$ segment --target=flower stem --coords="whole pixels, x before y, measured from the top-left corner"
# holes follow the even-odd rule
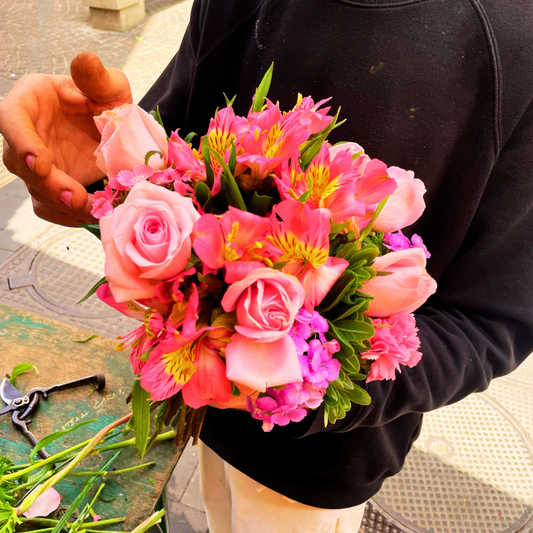
[[[153,466],[157,463],[153,462],[150,462],[123,469],[118,470],[104,471],[84,471],[71,473],[66,476],[68,477],[73,477],[96,476],[100,476],[119,475],[136,470],[147,467]]]
[[[111,525],[125,522],[125,517],[119,517],[117,518],[108,519],[95,522],[85,522],[79,525],[79,528],[84,530],[90,528],[97,528],[103,526]],[[49,525],[53,527],[50,530],[60,521],[57,520],[39,517],[33,518],[20,517],[20,520],[24,523],[34,523],[40,525]],[[66,526],[71,527],[74,523],[67,523]]]
[[[104,446],[99,447],[95,448],[94,453],[100,453],[106,451],[124,448],[125,447],[131,447],[136,445],[136,439],[134,436],[133,438],[123,441]],[[159,442],[173,439],[177,433],[172,430],[166,432],[159,435],[154,441]]]
[[[88,455],[92,452],[97,445],[105,436],[108,432],[125,423],[132,417],[133,413],[130,413],[119,419],[113,422],[98,432],[90,441],[64,469],[54,475],[41,485],[41,487],[24,500],[21,505],[17,508],[17,515],[19,516],[28,510],[38,497],[55,484],[62,479],[78,464]]]

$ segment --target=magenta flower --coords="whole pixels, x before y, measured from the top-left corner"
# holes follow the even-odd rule
[[[396,371],[401,372],[401,364],[412,368],[419,362],[422,355],[419,350],[420,340],[417,334],[416,322],[413,314],[397,314],[388,318],[378,319],[373,319],[373,324],[375,328],[375,335],[370,339],[371,349],[361,354],[363,358],[372,361],[371,369],[366,381],[369,382],[379,380],[394,380]]]

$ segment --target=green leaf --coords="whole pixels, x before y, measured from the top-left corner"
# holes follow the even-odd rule
[[[155,110],[150,111],[150,113],[163,128],[164,129],[165,129],[161,115],[160,116],[159,106],[157,106]]]
[[[341,365],[344,371],[350,374],[353,373],[357,373],[360,369],[360,364],[358,359],[354,356],[341,360],[340,359]]]
[[[332,222],[330,228],[330,233],[329,231],[330,238],[334,237],[337,235],[347,227],[350,223],[350,221],[343,223],[336,223]]]
[[[159,154],[162,159],[163,159],[163,154],[161,151],[153,150],[148,152],[147,152],[144,159],[144,164],[147,165],[151,157],[156,154]]]
[[[234,175],[235,170],[237,161],[236,149],[235,144],[232,140],[231,148],[231,152],[229,160],[229,168],[232,175]]]
[[[340,406],[346,411],[350,410],[351,406],[351,402],[344,390],[337,389],[337,392],[339,399]]]
[[[259,216],[265,217],[270,210],[271,210],[273,198],[269,196],[264,195],[260,195],[255,191],[249,203],[249,210],[250,212]]]
[[[284,268],[288,263],[290,261],[281,261],[279,262],[275,262],[272,264],[272,268],[276,270],[280,270]]]
[[[237,386],[233,383],[232,384],[232,388],[231,395],[237,397],[241,396],[241,392]]]
[[[342,321],[340,320],[353,318],[352,315],[358,312],[367,312],[370,300],[363,298],[357,298],[354,305],[350,305],[336,317],[332,319],[333,322]]]
[[[270,88],[273,73],[274,63],[272,63],[270,67],[267,71],[259,85],[254,96],[253,103],[252,112],[256,113],[260,112],[264,104],[264,102]]]
[[[350,271],[345,271],[329,291],[320,306],[320,311],[321,313],[329,311],[337,306],[347,294],[349,294],[355,290],[354,283],[356,283],[357,279],[356,275]]]
[[[75,340],[72,342],[83,344],[87,343],[96,338],[99,338],[100,336],[96,334],[94,334],[83,340]]]
[[[73,432],[82,427],[88,424],[97,421],[94,419],[84,421],[68,429],[57,431],[39,440],[29,454],[29,461],[34,464],[34,457],[41,449],[45,447],[49,444],[68,434]]]
[[[95,294],[98,288],[102,285],[108,282],[107,281],[105,275],[102,279],[97,282],[81,300],[77,302],[77,306],[89,298],[94,294]]]
[[[307,141],[300,146],[300,164],[302,171],[306,170],[315,156],[319,153],[321,148],[331,131],[345,122],[345,120],[337,122],[341,109],[339,108],[332,122],[321,131],[316,134],[313,138]]]
[[[365,374],[359,373],[351,373],[350,375],[350,382],[354,385],[352,381],[351,380],[365,380],[367,376]]]
[[[185,137],[184,141],[188,144],[190,144],[191,143],[193,138],[197,136],[198,135],[194,132],[191,132]]]
[[[209,142],[209,138],[205,135],[202,140],[201,149],[202,155],[203,155],[206,172],[206,183],[210,190],[212,190],[214,183],[214,173],[211,164],[210,149]]]
[[[344,392],[351,402],[360,405],[370,405],[371,401],[371,398],[367,391],[357,385],[355,385],[353,390],[344,390]]]
[[[340,401],[339,400],[338,391],[333,385],[329,385],[327,391],[326,390],[326,395],[330,397],[336,402]]]
[[[207,152],[215,156],[222,168],[226,179],[229,193],[228,203],[234,207],[246,212],[247,210],[246,204],[245,204],[240,190],[235,180],[233,175],[228,166],[221,155],[212,148],[208,148]]]
[[[375,331],[372,325],[360,320],[343,320],[334,323],[336,328],[347,341],[359,341],[369,339],[374,336]]]
[[[11,372],[10,376],[9,381],[15,387],[15,379],[20,375],[29,371],[34,370],[37,376],[39,374],[38,370],[33,364],[27,363],[22,363],[15,366]]]
[[[382,200],[378,205],[370,221],[366,227],[362,231],[359,238],[359,242],[363,242],[365,238],[369,235],[376,220],[386,203],[389,197],[388,196]]]
[[[203,182],[199,182],[195,188],[195,192],[196,198],[204,210],[205,212],[209,212],[211,208],[212,204],[211,192],[208,186]]]
[[[148,440],[150,428],[150,393],[141,387],[140,380],[137,378],[134,383],[132,394],[132,405],[134,421],[134,431],[136,439],[136,447],[138,454],[141,459],[143,458],[147,449]]]
[[[224,92],[223,94],[227,106],[233,106],[235,100],[237,96],[236,94],[230,101]]]
[[[100,241],[101,239],[101,233],[100,228],[98,224],[82,224],[79,226],[84,228],[99,239]]]
[[[166,398],[161,404],[155,417],[154,424],[154,430],[150,438],[146,447],[145,453],[147,453],[156,441],[157,437],[161,434],[164,428],[164,421],[169,410],[170,406],[170,400]]]

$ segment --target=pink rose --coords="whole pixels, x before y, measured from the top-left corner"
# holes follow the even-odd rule
[[[227,290],[222,300],[222,306],[227,313],[236,309],[237,319],[236,331],[226,349],[227,378],[262,392],[267,388],[302,380],[300,367],[294,342],[288,334],[294,323],[295,318],[304,301],[305,292],[299,281],[293,276],[268,268],[258,268],[249,273],[245,278],[232,284]]]
[[[414,172],[404,170],[398,167],[390,167],[387,172],[389,176],[395,180],[398,185],[397,189],[393,192],[387,201],[383,209],[373,225],[374,231],[389,232],[394,232],[409,226],[415,222],[422,214],[425,208],[425,204],[423,197],[426,191],[424,184],[421,180],[414,178]]]
[[[390,275],[382,276],[377,276],[364,284],[363,292],[374,297],[366,314],[372,317],[388,317],[397,313],[411,313],[420,307],[436,290],[437,286],[436,282],[426,271],[426,259],[424,251],[420,248],[412,248],[389,253],[376,259],[372,267],[379,271],[390,272]]]
[[[104,217],[100,220],[101,235],[105,254],[105,272],[114,300],[119,303],[137,299],[150,298],[156,295],[156,287],[161,280],[170,278],[182,272],[189,261],[196,220],[200,218],[190,198],[186,198],[163,187],[144,181],[135,184],[124,203],[116,208],[112,215]]]
[[[154,154],[147,163],[156,170],[160,170],[166,167],[168,156],[168,144],[165,131],[159,124],[154,117],[135,104],[128,104],[109,111],[105,111],[94,119],[101,136],[100,144],[95,152],[97,167],[109,177],[113,178],[122,170],[132,170],[138,166],[144,164],[146,154],[151,151],[159,151],[164,155]]]

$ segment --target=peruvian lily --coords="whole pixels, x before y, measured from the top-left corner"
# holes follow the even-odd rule
[[[250,113],[248,117],[251,125],[250,132],[243,136],[241,147],[241,153],[237,157],[238,164],[236,175],[241,174],[238,178],[239,184],[243,190],[248,191],[261,189],[265,179],[281,165],[283,161],[297,156],[299,146],[309,138],[310,134],[309,130],[310,120],[305,117],[303,113],[297,112],[292,112],[282,115],[278,106],[267,100],[267,109],[257,113]],[[250,173],[243,173],[246,167],[250,169]]]
[[[269,225],[268,219],[229,206],[229,211],[219,216],[208,214],[203,215],[196,224],[197,234],[194,244],[194,251],[209,269],[216,270],[226,266],[226,282],[231,283],[243,278],[249,271],[265,265],[262,262],[265,256],[265,238]]]
[[[197,329],[197,316],[199,301],[198,292],[195,285],[191,285],[192,291],[188,300],[183,321],[174,326],[169,318],[167,322],[167,330],[151,353],[146,363],[141,370],[141,384],[143,388],[151,393],[151,400],[156,401],[163,400],[183,390],[184,397],[190,393],[190,401],[199,406],[199,402],[205,400],[204,406],[212,400],[223,402],[229,400],[227,392],[229,382],[221,369],[224,364],[218,355],[200,339],[205,333],[214,328],[205,326]],[[200,377],[190,383],[193,376],[199,369]],[[210,375],[210,380],[206,380],[206,375]]]
[[[333,121],[334,117],[326,115],[330,111],[330,107],[320,109],[320,107],[332,98],[323,99],[316,103],[314,101],[310,96],[302,98],[302,94],[298,94],[298,101],[292,112],[301,113],[301,118],[308,121],[307,126],[310,133],[313,134],[320,132]]]
[[[276,262],[288,262],[283,270],[296,276],[303,285],[305,292],[304,307],[311,312],[322,300],[349,264],[347,260],[341,258],[329,257],[330,210],[324,209],[312,209],[307,205],[294,200],[286,200],[275,206],[270,221],[270,231],[266,238],[272,246],[273,254],[277,255]]]
[[[190,147],[179,135],[177,131],[172,133],[169,140],[168,149],[169,164],[181,175],[183,180],[190,181],[194,184],[206,180],[206,175],[205,166],[198,152]]]
[[[352,170],[352,157],[350,153],[342,151],[338,152],[333,160],[330,160],[330,152],[328,143],[324,143],[319,153],[312,161],[305,173],[302,172],[297,161],[293,160],[290,167],[285,167],[282,171],[282,176],[277,185],[283,198],[298,198],[307,192],[310,196],[306,202],[311,208],[326,208],[330,210],[333,222],[341,223],[353,216],[361,216],[365,214],[365,203],[357,197],[356,180],[359,174]]]

